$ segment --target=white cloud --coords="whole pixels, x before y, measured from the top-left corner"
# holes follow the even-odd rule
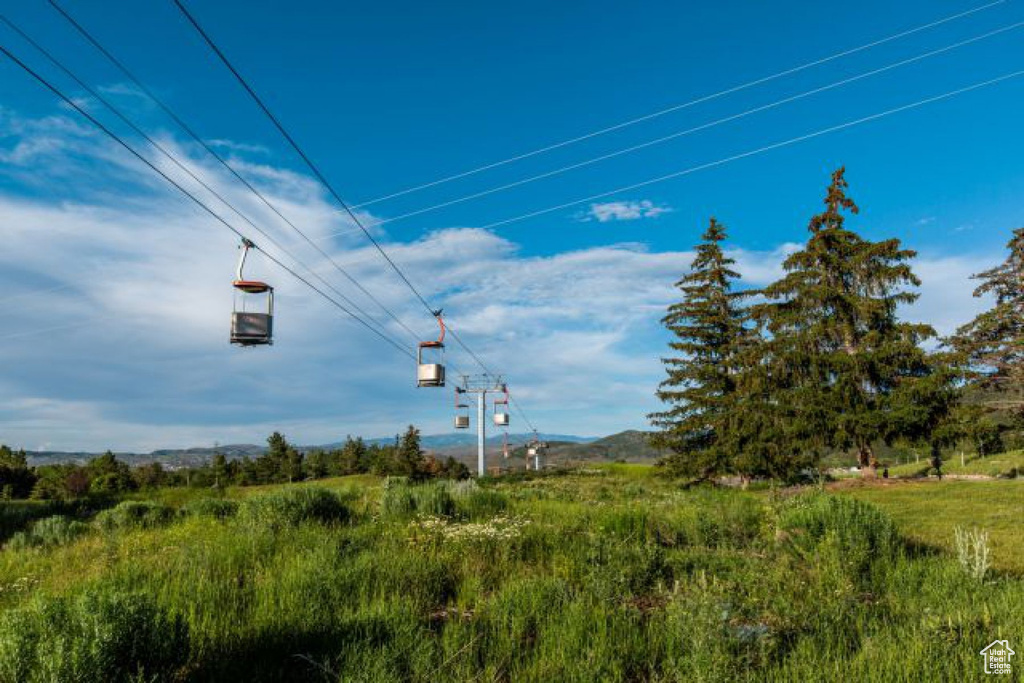
[[[303,443],[333,442],[348,433],[375,436],[393,433],[412,421],[429,433],[449,430],[450,394],[414,388],[412,361],[352,322],[292,278],[257,257],[251,273],[277,285],[276,345],[268,349],[231,349],[226,340],[237,239],[127,156],[57,116],[43,122],[17,121],[0,110],[0,136],[6,149],[53,140],[20,168],[21,181],[43,187],[57,174],[88,172],[95,183],[87,191],[43,201],[0,195],[5,241],[0,256],[0,289],[18,300],[0,299],[5,323],[0,335],[5,370],[0,382],[0,441],[31,448],[144,450],[263,439],[274,428]],[[483,229],[445,229],[406,243],[379,233],[386,249],[430,301],[441,301],[460,335],[492,369],[507,373],[514,393],[541,430],[596,435],[644,426],[644,414],[655,408],[653,392],[663,372],[659,360],[667,339],[658,322],[666,306],[679,295],[672,285],[690,265],[691,251],[655,252],[633,243],[602,246],[544,256],[525,256],[514,242]],[[410,351],[416,342],[262,205],[233,184],[192,146],[162,138],[212,185],[385,326]],[[924,281],[922,298],[907,314],[948,332],[984,303],[970,298],[969,274],[990,265],[984,258],[920,258],[914,266]],[[421,336],[434,335],[434,323],[370,245],[353,235],[317,243]],[[250,163],[239,168],[315,240],[351,226],[309,178],[282,169]],[[770,251],[730,251],[750,286],[764,285],[782,275],[781,261],[798,246],[785,243]],[[608,212],[609,220],[667,210],[646,201]],[[475,369],[456,344],[450,344],[450,371]],[[179,170],[163,163],[161,169],[193,185]],[[277,253],[262,237],[256,242]]]
[[[921,280],[920,297],[914,304],[904,309],[903,314],[915,321],[926,322],[934,327],[940,336],[946,336],[993,304],[989,297],[976,298],[972,295],[977,283],[971,279],[971,275],[998,263],[1003,257],[999,254],[988,258],[929,256],[917,258],[913,265],[914,271]]]
[[[656,205],[650,200],[640,200],[638,201],[620,201],[591,204],[588,211],[579,219],[584,222],[594,220],[602,223],[614,221],[629,221],[647,218],[656,218],[661,215],[673,211],[670,207]]]
[[[241,153],[246,153],[264,155],[269,154],[269,150],[265,146],[244,143],[223,139],[211,139],[206,141],[209,146],[226,149],[232,152]]]

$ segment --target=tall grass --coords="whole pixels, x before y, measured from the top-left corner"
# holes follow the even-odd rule
[[[684,491],[632,471],[531,478],[516,482],[412,484],[398,480],[342,492],[300,485],[267,490],[237,503],[187,501],[182,515],[161,505],[112,510],[101,519],[125,519],[106,534],[89,534],[45,547],[4,550],[0,561],[0,683],[7,680],[388,681],[556,681],[969,680],[980,671],[976,652],[997,637],[1014,637],[1024,619],[1024,579],[996,573],[985,583],[968,580],[953,555],[913,553],[890,519],[871,505],[819,492],[775,501],[752,493],[703,489]]]
[[[479,485],[473,480],[457,481],[443,480],[417,484],[412,484],[400,478],[390,478],[386,481],[380,504],[381,515],[389,519],[406,519],[419,515],[453,518],[478,519],[492,516],[506,509],[509,499],[501,493]]]
[[[351,512],[337,493],[321,488],[304,488],[291,488],[250,498],[242,502],[238,512],[239,521],[253,529],[278,531],[299,525],[305,522],[340,523],[347,521],[351,516]]]
[[[183,671],[188,651],[187,631],[182,620],[170,616],[146,596],[120,593],[100,589],[87,591],[75,597],[38,598],[23,607],[8,611],[0,617],[0,681],[7,683],[22,683],[58,681],[105,682],[123,680],[172,681]]]

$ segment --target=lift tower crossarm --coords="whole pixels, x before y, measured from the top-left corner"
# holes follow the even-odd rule
[[[461,375],[461,393],[477,395],[477,407],[478,455],[477,460],[479,477],[485,476],[486,472],[486,394],[491,393],[505,393],[505,385],[500,375],[496,376],[487,374],[479,375]]]

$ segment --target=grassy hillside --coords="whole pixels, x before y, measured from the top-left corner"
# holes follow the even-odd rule
[[[944,474],[961,475],[976,475],[992,477],[1014,477],[1024,473],[1024,449],[982,457],[970,454],[966,456],[963,465],[959,456],[955,454],[944,456],[948,459],[943,463],[942,470]],[[890,468],[890,476],[908,477],[923,476],[929,473],[930,468],[926,458],[918,463],[910,463]]]
[[[577,462],[609,463],[614,462],[641,463],[653,463],[666,454],[662,451],[652,448],[647,441],[647,433],[635,430],[629,430],[587,443],[549,442],[547,457],[548,462],[558,464]],[[516,449],[514,457],[523,457],[525,449]]]
[[[127,501],[90,519],[47,518],[11,538],[0,555],[0,681],[108,680],[567,681],[904,680],[908,670],[919,680],[981,680],[976,651],[996,637],[1019,638],[1024,616],[1024,578],[1008,574],[968,575],[952,556],[910,543],[889,517],[859,498],[895,500],[886,488],[789,495],[706,489],[684,491],[651,475],[652,467],[614,465],[577,472],[497,481],[412,485],[365,476],[332,480],[321,486],[293,485],[229,491],[223,499],[202,498],[196,491],[162,491],[151,501]],[[938,539],[959,514],[971,482],[900,488],[899,517],[917,527],[916,506],[934,511],[931,532]],[[1017,482],[993,482],[984,525],[1020,515]],[[996,535],[998,568],[1020,568]]]

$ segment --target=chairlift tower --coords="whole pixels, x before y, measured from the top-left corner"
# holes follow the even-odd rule
[[[486,397],[488,393],[496,393],[507,394],[507,388],[500,375],[481,374],[483,375],[461,375],[461,394],[475,394],[477,397],[478,477],[486,476],[486,434],[487,402]]]
[[[536,430],[534,430],[534,436],[527,444],[527,469],[529,469],[532,461],[534,471],[540,471],[542,467],[542,459],[548,447],[546,442],[540,440]]]

